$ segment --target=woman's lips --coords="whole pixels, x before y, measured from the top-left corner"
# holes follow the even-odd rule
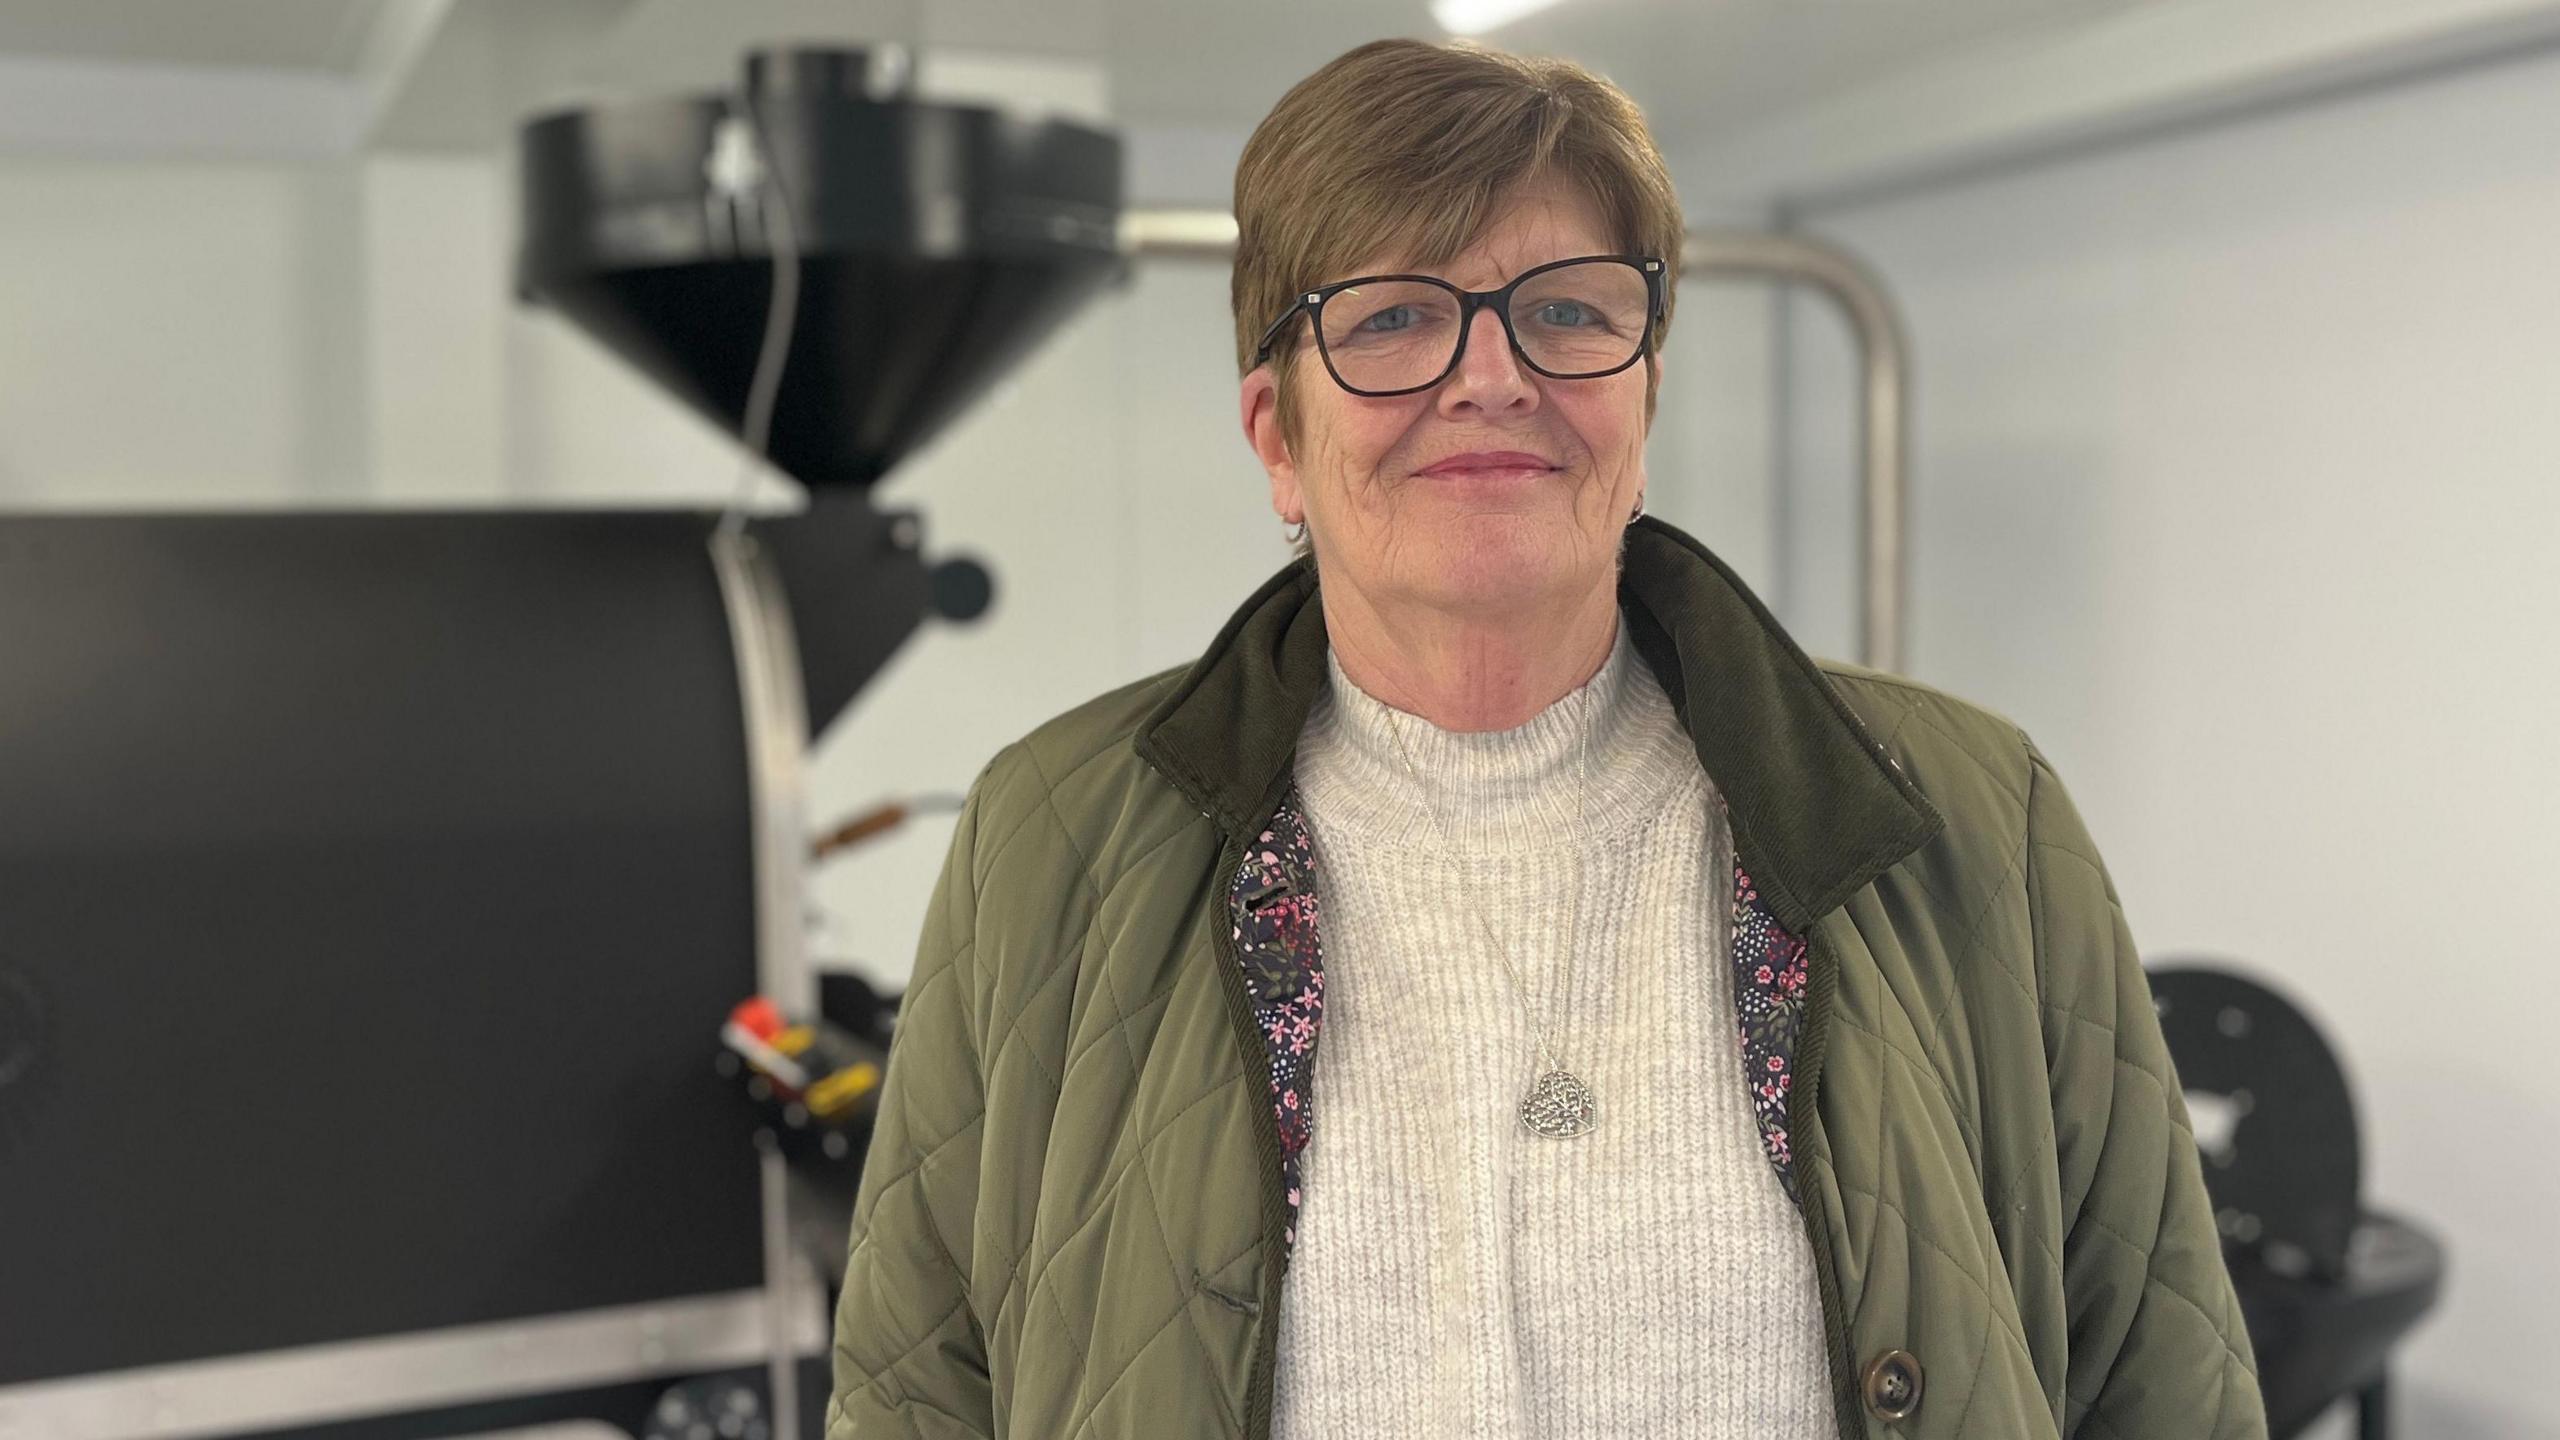
[[[1525,452],[1501,451],[1497,452],[1470,452],[1446,458],[1419,472],[1428,475],[1442,475],[1466,471],[1543,473],[1556,468],[1537,455]]]
[[[1455,482],[1476,486],[1499,486],[1524,482],[1551,473],[1557,468],[1546,463],[1538,456],[1522,452],[1474,452],[1450,457],[1419,472],[1424,477],[1444,482]]]
[[[1438,482],[1472,488],[1491,488],[1517,485],[1533,481],[1553,472],[1543,468],[1535,469],[1515,467],[1470,467],[1427,472],[1425,476]]]

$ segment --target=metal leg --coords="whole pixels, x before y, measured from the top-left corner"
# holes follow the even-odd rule
[[[2389,1375],[2387,1370],[2358,1396],[2358,1440],[2388,1440],[2390,1431],[2389,1416]]]
[[[715,531],[710,545],[735,648],[745,719],[753,817],[759,989],[790,1014],[806,1015],[816,1010],[817,988],[803,949],[803,876],[808,840],[799,805],[807,726],[798,655],[778,574],[753,533]],[[801,1287],[802,1260],[792,1243],[788,1168],[778,1148],[767,1148],[761,1162],[770,1387],[775,1440],[801,1440],[797,1376],[797,1328],[810,1304]]]

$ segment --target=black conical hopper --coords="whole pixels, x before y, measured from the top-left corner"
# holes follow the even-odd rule
[[[1015,120],[990,109],[866,95],[863,51],[793,51],[755,57],[745,92],[792,218],[800,260],[800,298],[766,451],[783,471],[812,486],[867,486],[934,435],[1119,271],[1120,148],[1116,136],[1064,122]],[[731,434],[741,434],[773,285],[767,187],[715,184],[715,148],[733,159],[740,137],[730,101],[712,96],[622,103],[548,115],[522,128],[520,294],[553,307]]]

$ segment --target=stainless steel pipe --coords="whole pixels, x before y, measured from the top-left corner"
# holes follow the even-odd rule
[[[1848,252],[1804,236],[1738,229],[1693,232],[1680,256],[1683,274],[1777,280],[1817,287],[1841,307],[1858,350],[1863,382],[1860,443],[1862,457],[1860,663],[1884,671],[1901,670],[1906,579],[1907,395],[1908,373],[1906,336],[1889,296],[1873,272]],[[1123,212],[1120,247],[1130,257],[1230,261],[1237,232],[1233,216],[1213,209],[1154,209]]]
[[[1906,589],[1907,398],[1908,390],[1907,339],[1888,292],[1868,266],[1844,250],[1800,235],[1737,229],[1692,232],[1683,253],[1683,272],[1773,279],[1816,286],[1840,307],[1857,347],[1862,379],[1860,418],[1862,501],[1858,543],[1861,557],[1860,662],[1878,670],[1899,672],[1902,666]]]

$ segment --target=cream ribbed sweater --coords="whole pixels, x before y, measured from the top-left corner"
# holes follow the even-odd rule
[[[1798,1217],[1763,1156],[1742,1084],[1729,967],[1731,845],[1694,750],[1621,623],[1613,653],[1588,683],[1513,731],[1448,733],[1357,690],[1331,660],[1332,691],[1309,714],[1296,775],[1316,844],[1325,984],[1297,1238],[1280,1321],[1273,1432],[1277,1440],[1347,1437],[1808,1438],[1834,1434],[1814,1271]],[[1562,1064],[1594,1086],[1597,1130],[1561,1141],[1527,1133],[1514,1111],[1532,1076],[1533,1037],[1517,992],[1469,911],[1488,919],[1549,1026]],[[1578,930],[1570,935],[1576,797],[1582,798],[1584,875]],[[1388,736],[1393,720],[1423,777],[1419,786]],[[1589,782],[1579,752],[1585,700],[1591,725]],[[1424,801],[1435,803],[1450,845],[1433,828]],[[1559,1009],[1566,954],[1577,956]]]

